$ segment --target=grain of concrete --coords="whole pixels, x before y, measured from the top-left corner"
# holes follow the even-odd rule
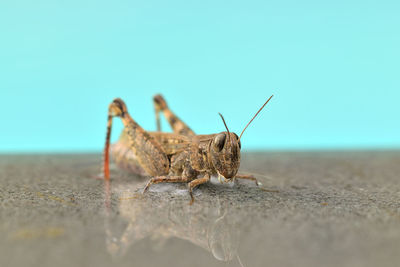
[[[214,183],[204,185],[195,190],[196,201],[193,206],[189,206],[189,197],[184,184],[154,185],[145,195],[140,194],[146,180],[113,168],[111,172],[112,179],[109,185],[97,177],[100,173],[101,155],[4,155],[0,157],[0,266],[216,266],[239,266],[238,255],[245,266],[398,266],[400,257],[400,151],[340,152],[297,152],[243,153],[241,170],[255,173],[263,185],[259,188],[249,181],[242,181],[235,185]]]

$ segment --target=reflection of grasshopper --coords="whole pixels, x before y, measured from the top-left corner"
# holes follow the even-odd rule
[[[211,196],[212,199],[203,203],[195,208],[187,205],[181,201],[177,200],[164,201],[165,199],[145,197],[128,200],[120,200],[118,207],[118,217],[125,221],[126,219],[128,223],[122,233],[120,227],[126,224],[117,223],[111,213],[108,213],[108,217],[106,222],[107,248],[112,255],[122,257],[128,252],[130,247],[147,238],[155,239],[161,243],[170,238],[177,238],[188,241],[212,253],[215,258],[222,261],[230,261],[236,256],[239,245],[240,232],[238,226],[242,219],[241,212],[235,207],[225,205],[220,201],[218,196]],[[118,195],[127,188],[125,184],[121,190],[114,187],[113,191]],[[110,196],[110,192],[106,195]]]
[[[237,178],[248,179],[258,182],[252,175],[237,175],[240,163],[240,151],[241,147],[240,138],[247,127],[271,98],[269,98],[243,130],[240,136],[230,132],[221,114],[220,114],[227,131],[216,134],[206,135],[195,135],[193,131],[171,111],[161,95],[156,95],[154,99],[158,132],[148,132],[141,128],[129,114],[125,103],[120,99],[115,99],[109,106],[106,143],[104,161],[104,178],[109,179],[109,146],[112,122],[114,116],[120,117],[124,125],[124,130],[119,141],[113,147],[112,153],[118,165],[123,166],[139,174],[154,176],[145,187],[144,192],[152,184],[166,182],[187,182],[191,198],[191,204],[194,200],[192,192],[193,188],[210,180],[211,175],[218,175],[230,180]],[[163,112],[175,133],[169,133],[160,132],[159,112]]]

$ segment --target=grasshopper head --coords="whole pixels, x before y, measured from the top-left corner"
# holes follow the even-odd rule
[[[216,171],[225,178],[230,179],[234,178],[238,171],[240,164],[240,154],[241,144],[240,140],[243,134],[246,129],[258,114],[262,110],[272,97],[272,95],[258,111],[244,128],[239,137],[237,134],[230,132],[223,117],[219,112],[219,114],[222,120],[227,131],[226,132],[222,132],[216,135],[211,142],[210,146],[210,152],[211,161]]]
[[[241,145],[240,141],[238,137],[235,133],[225,132],[221,132],[214,137],[211,143],[210,149],[211,161],[214,167],[219,174],[228,179],[234,178],[238,171],[240,164],[240,153]]]
[[[109,115],[113,116],[124,117],[124,116],[127,112],[127,109],[125,104],[123,100],[119,98],[117,98],[113,100],[113,101],[109,106]]]

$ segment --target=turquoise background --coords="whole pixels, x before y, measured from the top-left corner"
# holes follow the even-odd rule
[[[114,97],[121,97],[126,101],[131,115],[146,129],[155,130],[152,95],[159,92],[164,94],[172,109],[198,133],[212,133],[225,130],[217,112],[223,113],[230,129],[239,133],[251,117],[271,94],[275,96],[247,131],[242,142],[243,149],[391,149],[400,147],[399,99],[400,95],[400,1],[297,1],[293,0],[267,1],[172,1],[110,1],[2,0],[0,4],[0,115],[0,152],[40,152],[99,151],[103,148],[106,126],[107,106]],[[117,139],[122,124],[115,119],[113,139]]]

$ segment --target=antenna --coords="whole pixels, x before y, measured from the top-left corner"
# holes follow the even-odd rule
[[[273,94],[263,105],[257,112],[245,127],[241,133],[239,137],[239,142],[244,132],[250,124],[255,118],[259,113],[265,106],[270,100],[273,96]]]
[[[222,119],[226,129],[228,133],[228,142],[230,139],[230,133],[226,123],[224,119],[224,118],[221,113],[218,113]]]

